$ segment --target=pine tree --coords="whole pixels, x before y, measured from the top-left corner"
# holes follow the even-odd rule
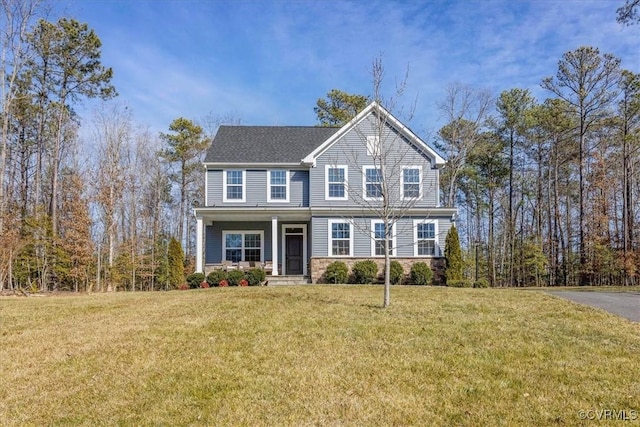
[[[445,255],[446,265],[444,273],[445,279],[446,281],[463,280],[463,261],[458,232],[454,224],[452,226],[447,234],[445,242]]]

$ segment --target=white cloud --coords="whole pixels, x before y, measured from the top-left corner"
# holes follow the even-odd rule
[[[386,72],[386,91],[389,95],[397,79],[401,79],[408,63],[410,67],[406,104],[411,104],[417,95],[416,127],[430,128],[439,126],[435,104],[449,83],[456,81],[493,88],[497,92],[515,87],[530,88],[539,99],[547,95],[538,87],[542,78],[554,74],[562,54],[583,45],[592,45],[623,58],[623,66],[639,72],[638,28],[621,26],[615,22],[615,4],[595,0],[573,1],[437,1],[401,3],[371,0],[366,2],[182,2],[178,1],[118,3],[119,8],[111,7],[108,1],[83,2],[82,9],[103,40],[106,62],[114,68],[116,84],[123,98],[130,102],[137,119],[149,124],[156,130],[164,130],[173,119],[179,116],[197,119],[211,112],[237,114],[245,124],[315,124],[313,105],[333,87],[355,93],[371,94],[370,66],[373,59],[382,53]]]

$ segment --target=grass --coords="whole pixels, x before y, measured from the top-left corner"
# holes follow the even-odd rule
[[[602,311],[585,307],[536,291],[415,287],[393,287],[391,308],[381,309],[382,289],[378,286],[302,286],[298,287],[213,289],[159,293],[125,293],[62,297],[0,299],[0,425],[242,425],[259,426],[428,425],[432,426],[591,425],[593,421],[580,419],[579,410],[640,411],[640,326]]]

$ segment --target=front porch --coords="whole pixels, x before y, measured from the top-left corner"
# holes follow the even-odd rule
[[[196,234],[196,271],[207,274],[214,269],[240,269],[260,267],[269,275],[274,277],[282,275],[293,276],[305,280],[309,274],[308,270],[310,247],[309,235],[310,217],[308,209],[297,209],[270,215],[266,212],[256,212],[250,208],[239,210],[201,208],[196,210],[197,227]]]

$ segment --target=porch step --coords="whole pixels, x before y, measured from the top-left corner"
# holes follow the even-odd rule
[[[296,275],[287,275],[285,276],[281,275],[275,276],[267,275],[266,279],[268,286],[291,285],[307,284],[310,283],[308,276]]]

